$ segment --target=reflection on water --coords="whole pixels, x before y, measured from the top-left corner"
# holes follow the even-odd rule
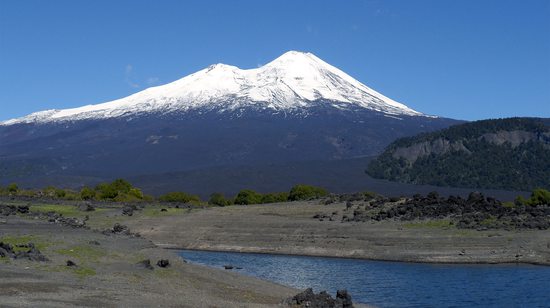
[[[316,291],[327,290],[333,295],[337,289],[348,289],[355,302],[367,303],[382,307],[550,307],[550,267],[526,265],[439,265],[374,261],[280,255],[195,251],[182,250],[179,255],[191,262],[218,268],[228,265],[242,268],[234,271],[302,289],[311,287]]]

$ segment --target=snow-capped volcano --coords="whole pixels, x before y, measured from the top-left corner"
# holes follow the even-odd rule
[[[391,115],[422,116],[422,114],[377,92],[361,83],[337,68],[327,63],[310,53],[290,51],[262,67],[251,69],[241,69],[237,67],[223,64],[216,64],[168,84],[147,89],[127,97],[109,102],[70,109],[58,110],[48,110],[34,113],[24,117],[3,122],[0,125],[10,125],[20,123],[42,123],[88,119],[110,118],[145,113],[166,113],[199,109],[215,110],[219,112],[225,112],[248,107],[259,109],[307,114],[307,108],[315,107],[321,102],[329,102],[332,107],[340,109],[362,108]]]

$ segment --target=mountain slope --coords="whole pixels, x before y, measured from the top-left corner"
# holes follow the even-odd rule
[[[539,187],[550,187],[550,121],[546,119],[524,118],[503,119],[479,121],[455,126],[439,131],[396,140],[374,161],[370,163],[367,171],[373,177],[408,183],[461,187],[501,189],[530,190]]]
[[[423,115],[376,92],[314,56],[306,53],[289,52],[261,68],[244,71],[228,65],[215,65],[169,84],[149,89],[116,101],[73,109],[38,112],[25,117],[4,122],[0,126],[0,181],[4,183],[14,181],[35,186],[58,179],[58,185],[78,187],[92,182],[117,178],[205,170],[212,174],[213,168],[276,164],[281,165],[312,161],[318,162],[350,159],[378,154],[388,144],[396,138],[443,128],[459,121]],[[330,189],[338,179],[327,176],[319,181]],[[225,190],[221,187],[203,187],[205,191]],[[161,192],[163,184],[159,175],[158,186],[155,191]],[[257,179],[253,177],[247,180],[253,185]],[[172,180],[167,176],[164,181],[168,183]]]
[[[408,107],[392,100],[364,85],[340,70],[332,66],[310,53],[290,51],[260,68],[243,70],[233,66],[218,63],[167,85],[150,88],[125,98],[105,103],[64,110],[49,110],[38,112],[22,118],[5,121],[1,125],[10,125],[20,123],[27,123],[80,120],[85,119],[102,119],[148,113],[168,114],[178,111],[190,111],[199,109],[223,111],[233,111],[243,108],[265,109],[275,112],[307,114],[307,109],[316,107],[318,101],[331,101],[332,107],[340,109],[363,108],[393,115],[422,115]]]

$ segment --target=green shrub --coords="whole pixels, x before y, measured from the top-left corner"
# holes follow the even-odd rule
[[[64,195],[63,199],[72,201],[81,200],[80,194],[81,193],[70,190],[66,190],[65,193],[65,197]]]
[[[226,199],[224,195],[220,193],[214,193],[210,195],[210,199],[208,200],[208,204],[213,205],[222,206],[226,206],[230,204],[230,202]]]
[[[526,200],[523,196],[519,196],[515,198],[514,203],[516,205],[526,205],[527,203],[527,198]]]
[[[129,199],[127,198],[136,199],[140,199],[138,195],[140,194],[135,191],[131,193],[133,186],[127,181],[123,179],[117,179],[110,183],[102,183],[96,186],[96,191],[98,199],[116,199],[119,194],[121,195],[119,199]]]
[[[527,201],[527,204],[530,205],[534,206],[539,205],[550,205],[550,191],[543,189],[535,189],[532,193],[530,197]]]
[[[184,192],[171,192],[166,194],[159,197],[159,200],[165,202],[176,202],[189,203],[189,202],[193,203],[197,203],[201,202],[199,197],[195,195],[191,195]]]
[[[80,198],[83,200],[90,200],[95,198],[96,192],[92,189],[88,187],[83,187],[80,192]]]
[[[309,200],[318,198],[326,196],[329,193],[325,189],[309,185],[295,185],[290,191],[289,195],[288,200],[292,201],[303,200]]]
[[[138,199],[143,199],[144,197],[144,195],[142,191],[138,188],[133,187],[129,190],[128,195],[129,195]]]
[[[62,198],[66,197],[67,193],[68,192],[62,189],[55,189],[55,197],[58,198]]]
[[[289,193],[285,192],[281,192],[279,193],[269,193],[262,196],[261,203],[271,203],[284,202],[288,201]]]
[[[7,187],[7,191],[10,193],[17,193],[19,190],[19,188],[17,184],[15,183],[10,183]]]
[[[258,204],[262,203],[262,195],[252,190],[241,190],[237,195],[235,198],[234,203],[237,204],[245,205],[252,204]]]
[[[96,186],[95,190],[97,193],[97,197],[100,199],[114,199],[118,194],[118,193],[110,184],[106,183],[101,183]]]
[[[128,193],[119,192],[115,198],[113,200],[116,202],[129,202],[142,201],[142,198],[140,198],[135,195]]]

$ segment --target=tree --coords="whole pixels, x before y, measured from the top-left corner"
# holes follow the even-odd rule
[[[210,200],[209,198],[208,204],[212,205],[225,206],[229,205],[229,201],[227,200],[223,194],[219,193],[214,193],[210,195]]]
[[[262,203],[262,195],[252,190],[242,190],[236,195],[234,203],[237,204],[245,205],[254,204],[258,204]]]
[[[303,200],[308,200],[320,198],[325,196],[329,193],[325,189],[309,185],[295,185],[291,190],[289,194],[288,200],[292,201]]]

